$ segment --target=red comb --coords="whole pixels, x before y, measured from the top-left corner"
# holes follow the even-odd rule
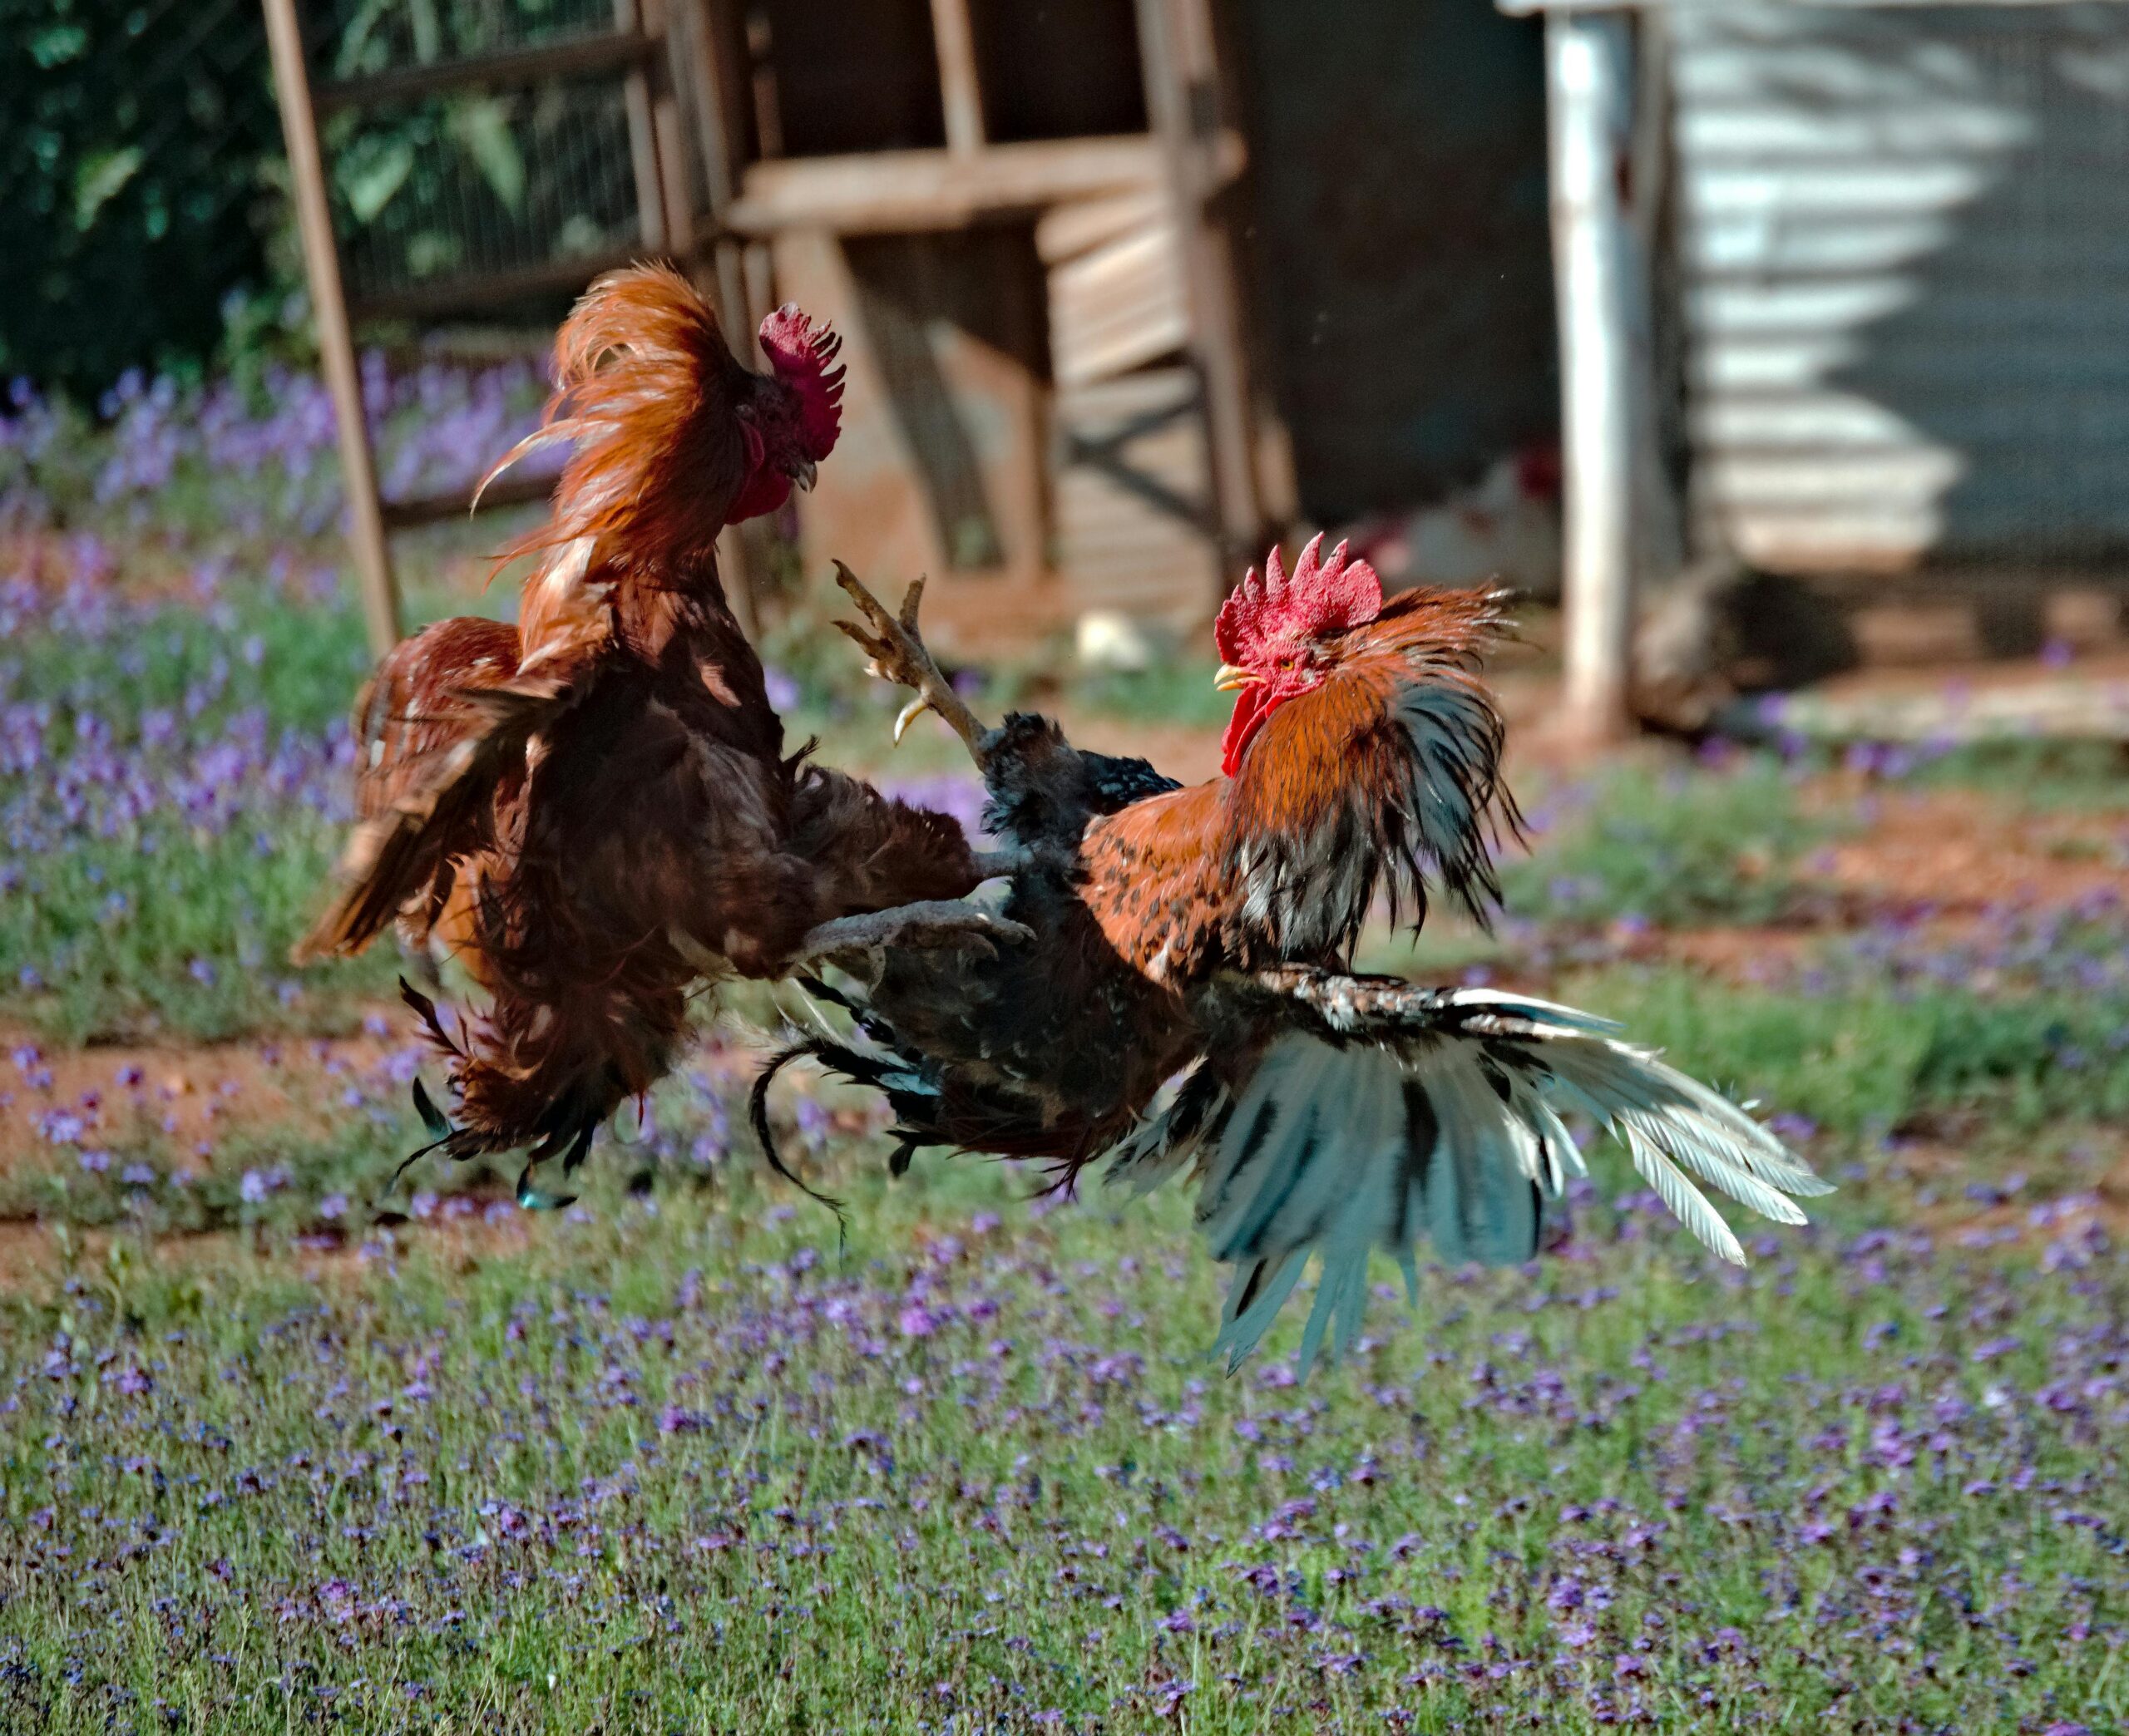
[[[1246,668],[1263,661],[1279,647],[1325,633],[1362,625],[1378,618],[1384,601],[1381,583],[1373,568],[1364,560],[1347,560],[1347,545],[1341,540],[1326,561],[1320,558],[1321,533],[1307,545],[1289,578],[1277,546],[1269,552],[1262,578],[1253,568],[1223,604],[1216,624],[1216,645],[1224,662]]]
[[[845,368],[832,365],[841,348],[841,338],[826,323],[816,327],[794,303],[787,303],[765,318],[759,328],[759,340],[778,376],[797,393],[801,403],[802,423],[809,456],[817,462],[826,458],[837,441]]]

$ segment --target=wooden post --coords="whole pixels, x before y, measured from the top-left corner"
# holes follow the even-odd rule
[[[1632,148],[1633,22],[1623,12],[1563,10],[1549,12],[1545,22],[1553,240],[1560,349],[1563,476],[1564,732],[1588,744],[1616,739],[1629,731],[1634,575],[1633,505],[1636,489],[1637,394],[1647,391],[1646,368],[1637,368],[1635,333],[1647,326],[1646,281],[1639,283],[1625,204]]]
[[[659,164],[658,142],[650,83],[647,74],[640,66],[625,75],[623,89],[639,214],[639,233],[644,248],[652,252],[661,252],[669,245],[664,206],[664,186]],[[633,34],[641,27],[636,0],[613,0],[613,12],[616,31]]]
[[[718,313],[729,345],[743,361],[753,361],[753,316],[748,296],[740,246],[722,230],[737,188],[734,164],[736,132],[732,121],[728,68],[719,52],[718,16],[709,0],[680,0],[684,8],[674,17],[694,97],[692,104],[710,224]],[[735,618],[750,641],[758,636],[752,557],[742,528],[729,525],[718,540],[719,572]]]
[[[1219,135],[1221,106],[1215,37],[1206,0],[1139,0],[1138,11],[1149,120],[1162,144],[1170,204],[1191,326],[1190,348],[1203,397],[1208,459],[1220,544],[1223,592],[1237,574],[1228,570],[1257,557],[1262,525],[1257,481],[1249,379],[1240,299],[1229,242],[1208,204],[1216,190],[1214,150]]]
[[[324,369],[333,404],[349,530],[371,648],[380,659],[398,643],[401,630],[398,597],[386,537],[339,264],[331,225],[330,209],[295,0],[264,0],[271,62],[283,125],[304,257]]]
[[[945,131],[948,149],[961,154],[980,151],[986,140],[976,51],[968,0],[930,0],[936,52],[940,70]]]

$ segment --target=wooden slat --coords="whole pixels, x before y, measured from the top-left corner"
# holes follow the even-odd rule
[[[1149,186],[1097,198],[1069,201],[1044,213],[1035,223],[1035,237],[1037,255],[1045,265],[1057,265],[1165,217],[1167,205],[1163,191]]]
[[[424,65],[408,66],[360,77],[320,85],[314,92],[314,107],[319,113],[398,104],[465,89],[522,87],[558,78],[585,77],[645,66],[659,45],[639,32],[605,32],[539,47],[501,51]]]
[[[472,489],[457,489],[385,502],[382,508],[384,525],[388,530],[403,530],[469,515],[475,510]],[[486,511],[542,502],[549,499],[556,479],[552,474],[519,476],[511,471],[492,481],[479,498],[478,510]]]
[[[958,154],[973,153],[983,148],[986,138],[976,54],[968,0],[930,0],[936,57],[940,70],[943,118],[948,149]]]
[[[1052,269],[1048,278],[1053,376],[1060,387],[1069,387],[1120,374],[1175,353],[1188,343],[1189,322],[1174,231],[1163,216],[1139,229]]]
[[[905,232],[954,229],[1006,213],[1037,210],[1060,201],[1154,185],[1160,171],[1156,146],[1143,135],[1110,137],[992,145],[969,155],[943,150],[890,151],[758,163],[747,170],[741,193],[726,216],[729,229],[742,235],[767,237],[790,229],[813,228],[847,234]]]
[[[502,305],[544,294],[580,290],[601,274],[635,263],[645,252],[640,245],[519,268],[509,271],[443,276],[363,296],[354,306],[358,318],[416,319],[476,308]]]

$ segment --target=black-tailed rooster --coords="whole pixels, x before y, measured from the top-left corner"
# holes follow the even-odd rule
[[[838,341],[788,307],[768,318],[759,334],[773,372],[757,375],[731,355],[709,307],[676,272],[643,266],[604,279],[579,303],[556,340],[556,391],[541,427],[496,468],[552,442],[574,443],[546,523],[505,553],[538,558],[522,588],[517,625],[467,618],[439,622],[393,650],[358,703],[358,820],[344,856],[341,893],[300,947],[299,956],[354,954],[396,920],[417,944],[436,938],[461,958],[490,1001],[452,1037],[423,996],[405,992],[452,1061],[457,1127],[417,1099],[452,1156],[532,1145],[531,1165],[558,1154],[573,1166],[603,1117],[669,1068],[688,1030],[691,988],[726,974],[773,978],[798,962],[887,935],[941,937],[987,925],[964,907],[932,905],[973,889],[979,869],[959,826],[785,751],[782,725],[719,580],[714,544],[725,525],[778,507],[831,451],[839,429]],[[862,915],[916,903],[890,921]]]
[[[1778,1221],[1804,1221],[1790,1196],[1829,1191],[1755,1120],[1585,1013],[1483,989],[1435,989],[1351,970],[1351,951],[1380,893],[1416,925],[1432,885],[1483,915],[1498,893],[1490,861],[1497,824],[1515,820],[1499,772],[1504,727],[1477,671],[1501,624],[1498,593],[1420,589],[1385,601],[1372,570],[1317,540],[1287,575],[1277,553],[1228,598],[1218,622],[1222,684],[1237,691],[1219,778],[1181,788],[1144,763],[1076,752],[1049,720],[1017,714],[985,731],[941,679],[917,638],[915,587],[898,620],[843,574],[870,626],[850,629],[883,673],[909,684],[964,736],[987,782],[989,828],[1023,853],[1000,909],[1033,935],[987,957],[892,952],[860,989],[828,993],[856,1015],[856,1035],[813,1037],[778,1060],[808,1054],[884,1092],[900,1121],[895,1168],[929,1144],[1052,1161],[1067,1176],[1106,1155],[1111,1179],[1144,1188],[1195,1162],[1199,1217],[1216,1257],[1237,1266],[1218,1344],[1235,1361],[1252,1349],[1316,1252],[1324,1265],[1301,1354],[1350,1341],[1363,1313],[1370,1250],[1384,1249],[1411,1275],[1415,1244],[1428,1239],[1444,1260],[1522,1261],[1538,1249],[1542,1201],[1583,1167],[1563,1116],[1586,1115],[1623,1141],[1637,1168],[1691,1230],[1729,1260],[1743,1254],[1692,1176]]]

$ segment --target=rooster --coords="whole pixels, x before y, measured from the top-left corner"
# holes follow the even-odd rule
[[[554,391],[541,425],[490,474],[551,443],[573,443],[548,519],[500,557],[536,556],[514,625],[472,618],[440,621],[390,653],[358,703],[358,819],[343,858],[339,895],[298,949],[299,958],[358,953],[394,920],[417,947],[436,940],[462,960],[490,1004],[454,1036],[425,996],[402,989],[450,1061],[459,1120],[451,1126],[417,1087],[417,1107],[452,1157],[531,1146],[521,1191],[544,1158],[580,1159],[602,1119],[668,1070],[689,1028],[691,989],[724,976],[775,977],[798,963],[884,940],[964,938],[996,925],[952,901],[978,884],[978,864],[959,826],[787,752],[758,658],[727,605],[714,547],[725,525],[778,508],[830,453],[839,429],[838,339],[787,306],[760,327],[771,372],[755,374],[730,354],[709,305],[675,271],[640,266],[596,284],[561,328]]]
[[[1739,1244],[1692,1176],[1782,1223],[1805,1221],[1791,1197],[1830,1191],[1755,1120],[1588,1014],[1537,999],[1482,989],[1431,989],[1351,969],[1352,948],[1379,895],[1416,928],[1434,892],[1455,898],[1483,920],[1499,897],[1492,854],[1516,813],[1499,776],[1504,727],[1478,670],[1503,626],[1499,593],[1415,589],[1386,600],[1371,567],[1316,540],[1288,574],[1277,550],[1229,596],[1218,619],[1221,686],[1237,693],[1217,779],[1183,788],[1145,764],[1074,751],[1053,722],[1020,714],[985,729],[937,673],[916,630],[920,581],[897,619],[843,572],[866,624],[844,624],[882,673],[917,690],[901,722],[934,708],[963,736],[987,783],[987,826],[1023,852],[1000,910],[1032,935],[985,958],[894,951],[847,990],[813,984],[854,1015],[854,1032],[815,1035],[783,1052],[756,1084],[756,1129],[773,1068],[806,1055],[882,1091],[898,1118],[895,1171],[926,1145],[1050,1161],[1066,1181],[1105,1155],[1111,1180],[1144,1189],[1194,1163],[1199,1217],[1216,1258],[1236,1267],[1217,1344],[1233,1365],[1254,1348],[1316,1253],[1323,1264],[1301,1357],[1346,1347],[1360,1325],[1371,1250],[1391,1253],[1413,1285],[1415,1244],[1425,1239],[1445,1261],[1521,1262],[1537,1251],[1544,1202],[1584,1167],[1563,1117],[1580,1112],[1611,1131],[1672,1210],[1723,1259],[1742,1262]]]

